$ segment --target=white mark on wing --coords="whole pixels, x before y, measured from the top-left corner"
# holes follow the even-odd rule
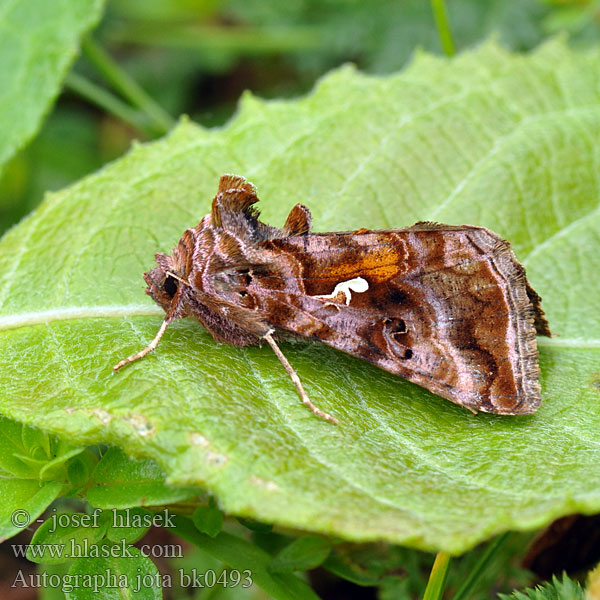
[[[369,285],[367,281],[361,277],[357,277],[350,280],[336,284],[336,285],[332,293],[327,295],[316,295],[315,298],[332,299],[336,299],[338,296],[343,295],[345,299],[345,304],[349,306],[351,299],[351,292],[361,293],[365,292],[369,289]]]

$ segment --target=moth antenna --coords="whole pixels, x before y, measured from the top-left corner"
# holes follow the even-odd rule
[[[165,271],[166,275],[170,276],[175,279],[188,286],[189,287],[191,287],[190,283],[182,278],[178,276],[170,271]]]
[[[147,347],[137,353],[130,356],[122,360],[112,368],[115,372],[127,364],[131,363],[145,356],[156,348],[168,325],[170,321],[165,319],[161,325],[158,332],[154,338]]]
[[[298,375],[281,351],[277,344],[273,338],[271,332],[269,332],[263,336],[263,337],[271,347],[282,364],[297,388],[301,400],[313,413],[334,424],[338,424],[338,420],[330,415],[321,410],[312,403],[304,389]]]

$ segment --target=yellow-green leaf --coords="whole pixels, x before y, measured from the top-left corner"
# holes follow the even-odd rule
[[[1,71],[0,106],[0,166],[29,141],[39,127],[41,120],[60,90],[62,79],[77,54],[80,36],[90,29],[100,18],[104,0],[4,0],[0,5],[0,67]]]
[[[502,530],[539,528],[561,514],[600,510],[600,331],[599,290],[600,55],[569,50],[562,42],[553,42],[526,56],[513,55],[490,43],[450,60],[420,54],[404,72],[386,78],[367,77],[345,67],[324,78],[310,96],[296,101],[265,103],[247,94],[235,119],[224,129],[209,131],[185,121],[165,140],[134,148],[126,157],[54,196],[0,241],[0,412],[66,437],[73,443],[105,442],[120,445],[127,453],[156,460],[172,485],[205,485],[227,513],[357,541],[385,540],[425,549],[460,552]],[[269,347],[241,349],[218,344],[197,324],[187,320],[169,328],[155,353],[113,375],[112,365],[147,344],[160,326],[162,311],[144,294],[141,274],[153,265],[153,252],[171,250],[182,233],[208,212],[219,174],[241,173],[257,184],[265,221],[279,226],[295,202],[311,207],[316,231],[407,226],[418,220],[484,225],[510,240],[540,295],[556,338],[539,341],[544,403],[536,415],[519,418],[472,414],[422,389],[346,355],[313,343],[281,344],[317,405],[340,419],[337,428],[317,418],[301,405],[292,384]]]

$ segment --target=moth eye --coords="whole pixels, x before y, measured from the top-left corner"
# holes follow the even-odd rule
[[[171,298],[173,298],[178,288],[178,283],[176,279],[168,275],[163,285],[163,288],[166,294]]]

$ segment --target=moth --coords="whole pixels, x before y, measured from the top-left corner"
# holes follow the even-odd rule
[[[537,296],[506,240],[484,227],[419,222],[409,228],[325,233],[311,233],[311,212],[300,203],[293,207],[282,229],[262,223],[254,206],[258,200],[255,186],[239,175],[222,175],[211,211],[195,228],[186,229],[172,255],[155,254],[157,266],[144,274],[148,293],[167,314],[157,334],[146,348],[116,364],[115,371],[153,351],[170,323],[183,317],[195,317],[217,341],[243,347],[266,342],[270,345],[292,379],[304,404],[324,419],[336,423],[336,419],[313,405],[299,378],[279,348],[276,340],[290,334],[318,341],[362,359],[417,384],[469,410],[508,415],[532,414],[541,403],[536,335],[551,335]]]

